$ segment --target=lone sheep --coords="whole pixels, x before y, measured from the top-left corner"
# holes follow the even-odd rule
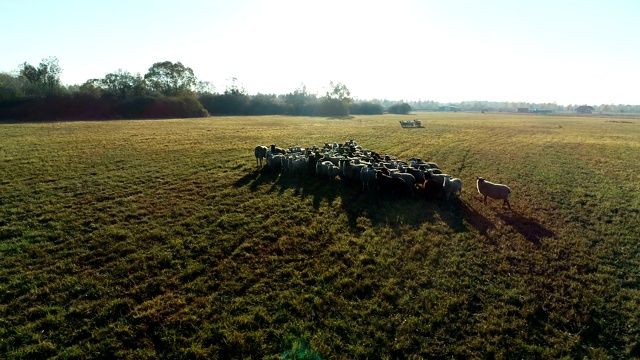
[[[508,186],[501,184],[492,183],[488,181],[481,177],[477,177],[477,188],[479,193],[484,196],[484,203],[487,204],[487,196],[496,199],[504,199],[503,206],[506,204],[511,210],[510,204],[508,199],[510,194],[511,190]]]
[[[261,166],[262,164],[263,159],[266,159],[267,155],[268,148],[265,146],[256,146],[255,150],[254,151],[256,159],[257,165],[257,166]]]

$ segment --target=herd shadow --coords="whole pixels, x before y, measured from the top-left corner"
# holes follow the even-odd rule
[[[362,231],[358,224],[358,218],[367,217],[373,226],[382,225],[412,226],[418,229],[423,223],[435,222],[437,217],[443,221],[455,232],[467,232],[472,228],[488,240],[492,240],[491,231],[496,229],[495,223],[463,199],[455,197],[448,201],[442,198],[428,201],[422,196],[400,198],[380,194],[374,191],[364,191],[355,184],[347,186],[339,180],[331,182],[311,176],[286,176],[263,167],[248,173],[234,182],[233,186],[237,188],[248,187],[252,191],[257,191],[261,187],[268,186],[268,192],[280,195],[291,190],[294,195],[305,199],[311,197],[314,209],[319,209],[322,203],[326,202],[331,206],[339,199],[342,208],[347,215],[352,232]],[[537,245],[545,238],[555,237],[555,233],[534,219],[510,210],[496,213],[497,217],[529,241]]]
[[[363,230],[358,224],[358,218],[365,217],[375,226],[381,224],[406,225],[418,227],[425,222],[433,222],[435,214],[446,209],[447,205],[436,202],[427,202],[423,197],[397,196],[380,194],[375,191],[363,191],[358,184],[346,184],[339,179],[332,181],[311,176],[289,176],[276,172],[272,172],[265,168],[260,168],[248,173],[232,183],[235,188],[247,187],[251,192],[266,187],[268,192],[280,195],[288,191],[292,191],[293,195],[305,199],[310,199],[314,209],[319,209],[323,203],[333,206],[339,200],[340,206],[347,215],[351,229],[355,232]]]

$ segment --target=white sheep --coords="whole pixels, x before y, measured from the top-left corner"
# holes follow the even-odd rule
[[[360,177],[362,182],[363,190],[367,189],[371,189],[375,185],[376,181],[376,172],[372,165],[367,165],[369,166],[362,167]]]
[[[456,191],[460,193],[461,195],[462,187],[462,183],[461,179],[457,178],[453,178],[452,179],[450,175],[445,175],[443,187],[446,195],[446,199],[449,200],[451,194],[456,192]]]
[[[282,159],[284,159],[284,155],[280,154],[275,155],[270,151],[268,151],[266,156],[267,160],[267,163],[272,171],[279,170],[282,166]]]
[[[434,170],[430,169],[426,171],[424,175],[425,179],[431,179],[435,180],[438,184],[444,187],[444,183],[446,175],[448,174],[436,173],[435,174]]]
[[[496,199],[504,199],[503,206],[506,204],[511,210],[510,204],[508,199],[511,192],[511,189],[506,185],[493,183],[488,181],[481,177],[477,177],[477,188],[479,193],[484,196],[484,203],[487,204],[487,196]]]
[[[330,165],[334,164],[330,161],[324,161],[320,162],[320,161],[316,163],[316,174],[319,176],[325,176],[329,175],[328,170]]]
[[[266,159],[268,148],[265,146],[256,146],[254,153],[256,158],[257,166],[261,166],[264,158],[265,159]]]
[[[306,166],[305,160],[305,156],[298,156],[294,155],[293,157],[289,158],[288,171],[292,174],[300,174],[304,173],[304,170]]]

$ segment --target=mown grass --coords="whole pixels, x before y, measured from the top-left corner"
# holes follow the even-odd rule
[[[347,120],[287,117],[220,117],[191,120],[78,122],[0,125],[0,353],[12,358],[275,358],[292,353],[301,343],[323,358],[583,358],[632,358],[640,356],[639,218],[640,200],[640,119],[552,116],[426,113],[408,116],[421,119],[425,128],[401,129],[398,122],[403,116],[355,117]],[[339,182],[331,184],[313,177],[279,175],[256,169],[253,149],[256,145],[303,146],[355,139],[365,148],[405,158],[414,156],[433,161],[464,182],[463,194],[450,202],[380,196]],[[511,212],[496,201],[483,205],[475,189],[477,175],[512,186]]]

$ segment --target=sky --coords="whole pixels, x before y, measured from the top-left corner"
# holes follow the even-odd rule
[[[324,95],[331,82],[345,84],[354,99],[368,100],[379,99],[412,101],[429,100],[441,102],[488,101],[571,104],[640,104],[640,20],[640,0],[393,0],[389,1],[327,0],[108,0],[0,0],[0,72],[16,72],[24,62],[37,66],[44,58],[56,57],[62,70],[61,79],[65,85],[80,84],[119,70],[144,75],[155,62],[180,62],[193,70],[198,80],[211,82],[218,93],[233,85],[243,88],[248,94],[286,94],[305,86],[308,92]]]

